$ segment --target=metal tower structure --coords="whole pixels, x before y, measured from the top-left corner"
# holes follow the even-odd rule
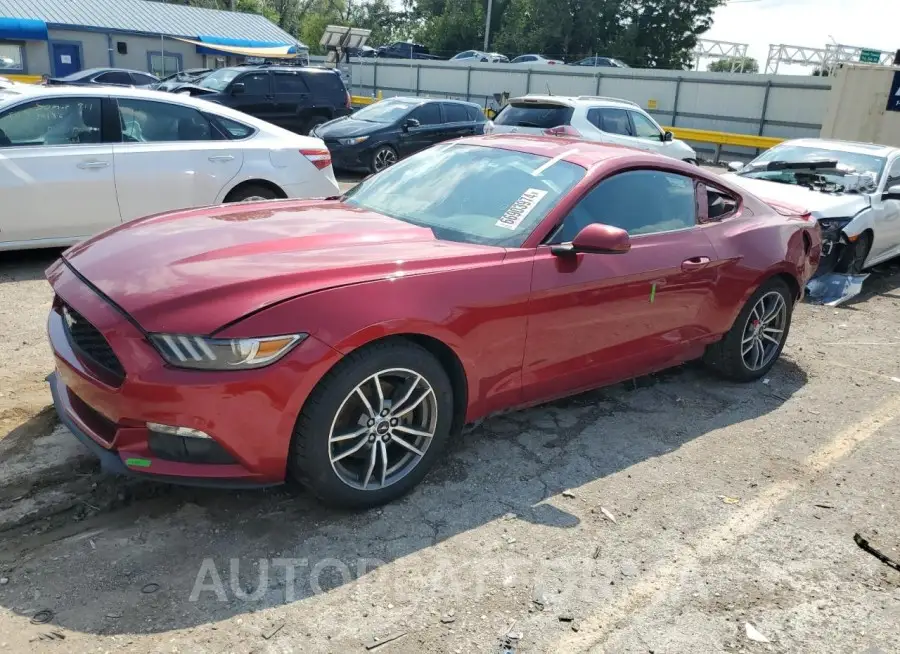
[[[896,53],[839,44],[829,44],[824,48],[818,48],[781,44],[773,45],[769,49],[765,72],[769,74],[777,74],[781,63],[816,67],[830,73],[839,65],[847,63],[869,63],[879,65],[892,65]]]
[[[743,72],[744,64],[747,57],[748,48],[748,44],[736,43],[723,41],[699,39],[693,53],[695,64],[695,70],[700,70],[700,63],[702,58],[711,58],[717,60],[732,58],[732,63],[731,72]]]

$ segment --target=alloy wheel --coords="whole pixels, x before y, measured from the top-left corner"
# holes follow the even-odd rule
[[[772,361],[778,353],[784,339],[787,325],[787,305],[782,293],[771,291],[759,298],[750,313],[742,333],[741,350],[742,359],[748,370],[754,371],[762,369]]]
[[[420,464],[434,437],[438,418],[437,400],[431,384],[420,374],[412,370],[401,368],[392,368],[379,371],[355,386],[342,402],[332,422],[328,444],[329,459],[335,473],[342,482],[357,490],[374,491],[383,489],[399,481]]]
[[[376,172],[379,172],[392,165],[397,162],[397,156],[395,152],[387,147],[377,152],[374,157],[374,167]]]

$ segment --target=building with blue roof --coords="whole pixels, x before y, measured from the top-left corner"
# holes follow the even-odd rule
[[[148,71],[160,76],[191,68],[217,68],[242,62],[245,57],[235,53],[235,48],[290,48],[289,52],[304,53],[309,49],[263,16],[141,0],[0,0],[0,76],[10,77],[47,75],[61,77],[87,68],[112,67]],[[189,39],[195,43],[188,43],[179,39]]]

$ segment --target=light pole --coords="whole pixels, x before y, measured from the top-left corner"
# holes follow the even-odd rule
[[[489,47],[490,31],[491,20],[492,4],[492,0],[488,0],[487,10],[486,17],[485,26],[484,47],[484,51],[487,52]]]

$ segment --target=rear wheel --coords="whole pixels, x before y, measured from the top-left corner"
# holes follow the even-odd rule
[[[440,455],[449,436],[452,423],[453,395],[451,383],[441,364],[427,351],[412,343],[397,341],[373,344],[347,356],[323,379],[310,396],[297,421],[292,441],[289,463],[291,473],[325,503],[350,508],[363,508],[383,504],[403,495],[419,483]]]
[[[772,278],[763,284],[751,297],[745,305],[732,327],[722,340],[709,346],[703,361],[714,370],[726,377],[738,381],[750,381],[760,378],[768,372],[780,356],[787,338],[791,322],[793,306],[793,297],[786,283],[781,278]]]
[[[323,124],[328,121],[327,117],[319,115],[317,116],[313,116],[307,123],[305,127],[305,132],[308,136],[312,130],[316,127]]]
[[[281,196],[272,189],[264,186],[256,185],[247,185],[233,190],[225,199],[225,203],[254,202],[277,199]]]

